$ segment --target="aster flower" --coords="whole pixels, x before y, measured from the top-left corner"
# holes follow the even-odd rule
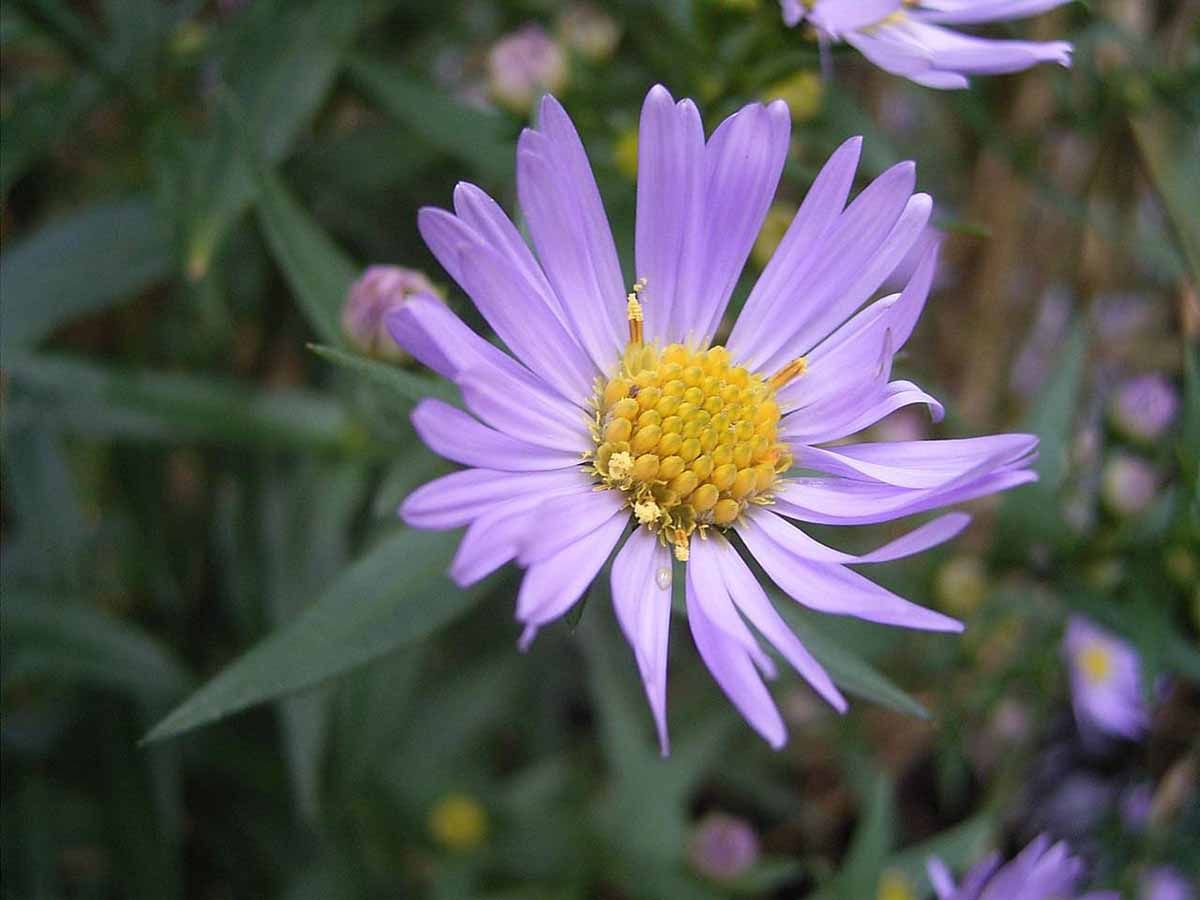
[[[1072,855],[1063,841],[1051,845],[1048,837],[1040,836],[1032,842],[1009,864],[1001,866],[999,854],[992,854],[972,868],[957,887],[945,864],[938,857],[931,858],[927,864],[927,872],[939,900],[1074,900],[1120,900],[1117,892],[1101,891],[1078,895],[1074,891],[1083,874],[1083,862]]]
[[[1070,66],[1072,47],[1067,41],[1039,42],[985,39],[942,27],[946,25],[971,25],[1027,17],[1061,5],[1070,0],[780,0],[784,21],[790,28],[805,20],[816,29],[822,43],[846,41],[880,68],[931,88],[955,89],[968,87],[967,75],[1007,73],[1024,70],[1044,61]]]
[[[1129,644],[1081,617],[1075,616],[1068,621],[1063,647],[1069,666],[1072,697],[1076,717],[1081,727],[1136,740],[1147,727],[1148,717],[1142,697],[1139,657]]]
[[[527,569],[516,600],[522,647],[575,604],[618,546],[610,575],[615,612],[634,653],[666,753],[666,672],[674,560],[686,563],[686,610],[694,641],[714,678],[753,727],[776,748],[785,742],[784,723],[761,679],[775,669],[746,620],[837,710],[847,704],[826,673],[789,630],[742,556],[747,551],[786,594],[812,609],[910,628],[958,632],[961,623],[902,599],[847,566],[898,559],[943,542],[961,531],[969,517],[948,513],[861,557],[839,552],[806,535],[793,521],[849,526],[882,522],[1027,483],[1036,438],[1024,435],[828,447],[906,405],[923,404],[940,415],[938,402],[909,381],[890,380],[892,360],[912,332],[935,272],[936,248],[928,253],[903,291],[863,307],[921,234],[930,214],[930,197],[914,193],[914,165],[894,165],[846,205],[860,150],[859,138],[845,142],[822,170],[723,345],[713,339],[772,199],[789,146],[790,118],[785,104],[750,104],[726,120],[706,143],[698,109],[657,86],[648,93],[640,121],[636,237],[637,282],[628,294],[603,205],[582,144],[564,109],[550,96],[541,103],[539,128],[522,133],[517,152],[517,193],[537,257],[499,206],[474,185],[458,185],[453,210],[422,209],[418,222],[426,242],[513,355],[473,333],[444,304],[414,297],[387,321],[394,337],[408,352],[459,386],[469,412],[429,399],[412,413],[417,432],[436,453],[469,467],[418,488],[400,510],[409,526],[428,529],[467,528],[449,572],[459,585],[471,584],[513,559]]]

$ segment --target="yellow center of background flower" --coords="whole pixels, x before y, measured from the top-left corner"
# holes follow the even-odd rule
[[[1090,644],[1079,653],[1078,662],[1081,670],[1087,680],[1093,684],[1101,684],[1107,679],[1111,671],[1111,660],[1108,651],[1103,647],[1097,644]]]
[[[792,466],[792,456],[777,437],[781,411],[775,400],[775,379],[769,380],[731,363],[729,352],[720,345],[698,352],[676,343],[661,349],[638,342],[629,344],[617,375],[597,387],[593,431],[595,450],[588,464],[605,487],[623,492],[638,521],[674,547],[677,558],[687,559],[687,540],[696,529],[731,526],[750,503],[768,503],[778,475]]]

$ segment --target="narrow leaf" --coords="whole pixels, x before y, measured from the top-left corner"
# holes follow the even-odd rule
[[[458,402],[457,390],[450,384],[442,379],[413,373],[395,366],[332,347],[311,343],[308,348],[323,359],[354,372],[380,387],[415,402],[425,398],[432,397],[454,403]]]
[[[152,730],[146,740],[156,740],[177,735],[267,700],[276,699],[317,684],[399,648],[421,640],[459,616],[483,594],[481,586],[459,591],[444,577],[456,540],[453,534],[424,532],[404,529],[387,537],[342,573],[302,615],[243,655],[199,690]]]
[[[128,298],[171,273],[170,242],[148,199],[137,196],[116,203],[96,205],[49,224],[22,241],[0,256],[0,282],[4,287],[0,304],[0,353],[5,355],[38,342],[66,322]]]

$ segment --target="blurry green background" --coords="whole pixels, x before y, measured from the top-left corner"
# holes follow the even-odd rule
[[[3,898],[702,898],[735,896],[902,900],[929,896],[922,864],[935,851],[958,871],[991,846],[1011,850],[1043,829],[1070,838],[1103,884],[1135,897],[1140,875],[1160,862],[1197,874],[1200,579],[1198,280],[1200,265],[1200,63],[1196,2],[1091,0],[998,32],[1074,40],[1077,65],[978,81],[970,92],[936,93],[883,74],[838,47],[825,83],[812,36],[784,29],[774,2],[618,2],[585,9],[561,4],[383,0],[6,0],[0,8],[2,484],[2,886]],[[515,138],[529,115],[497,69],[496,42],[533,22],[552,43],[552,84],[582,132],[630,273],[637,113],[654,81],[698,101],[710,128],[747,100],[784,96],[797,121],[776,215],[784,223],[828,153],[849,135],[865,134],[863,180],[909,157],[948,237],[939,284],[900,368],[947,402],[946,423],[893,416],[872,437],[953,436],[1021,426],[1042,436],[1041,483],[972,507],[977,522],[952,545],[871,575],[968,621],[964,637],[912,634],[786,609],[798,632],[853,697],[850,714],[838,718],[789,672],[772,687],[790,725],[790,745],[772,753],[726,704],[676,620],[669,698],[673,756],[660,760],[631,653],[618,636],[602,578],[584,608],[517,654],[512,568],[463,593],[441,575],[459,536],[404,531],[393,510],[415,485],[450,469],[418,444],[406,416],[416,398],[447,391],[417,366],[370,358],[339,327],[346,290],[368,262],[424,270],[471,323],[482,324],[418,240],[414,215],[422,204],[448,205],[456,180],[475,181],[512,209]],[[1144,742],[1085,747],[1073,726],[1058,639],[1068,613],[1080,610],[1131,640],[1142,654],[1158,710]],[[1115,389],[1143,373],[1161,373],[1182,401],[1163,435],[1139,442],[1111,413]],[[1134,828],[1121,809],[1135,788],[1154,797],[1148,821]],[[713,848],[758,845],[730,871]],[[765,256],[757,252],[735,299],[737,307]],[[882,535],[833,535],[842,547]]]

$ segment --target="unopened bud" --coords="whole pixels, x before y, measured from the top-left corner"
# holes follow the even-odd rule
[[[342,313],[342,328],[351,343],[365,354],[392,361],[401,360],[406,356],[389,334],[384,324],[387,315],[398,308],[413,294],[424,293],[440,296],[439,292],[424,274],[418,271],[395,266],[377,265],[368,268],[350,288]]]
[[[1131,379],[1120,386],[1112,402],[1111,413],[1113,424],[1125,436],[1138,441],[1151,442],[1160,437],[1171,425],[1178,411],[1180,402],[1178,394],[1171,382],[1159,374],[1153,373]]]
[[[760,851],[758,837],[750,823],[741,818],[719,813],[708,815],[697,824],[690,843],[689,858],[694,869],[701,874],[718,881],[733,879],[743,874],[758,861]]]

